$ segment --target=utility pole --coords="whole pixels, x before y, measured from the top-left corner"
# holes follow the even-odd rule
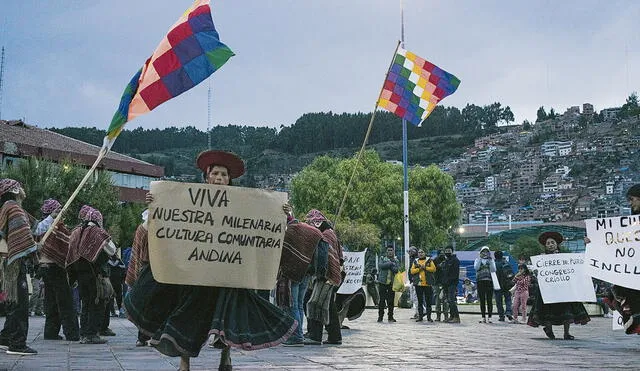
[[[1,50],[0,65],[0,121],[2,118],[2,106],[3,86],[3,76],[4,72],[5,54],[5,49],[3,46]]]

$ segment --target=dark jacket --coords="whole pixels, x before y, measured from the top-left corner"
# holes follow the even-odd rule
[[[387,278],[390,273],[392,276],[389,284],[393,284],[393,276],[398,272],[400,264],[397,258],[395,257],[391,260],[385,256],[381,256],[379,260],[378,269],[378,282],[382,284],[387,284]]]
[[[442,284],[448,286],[453,285],[457,285],[459,280],[459,270],[460,262],[456,255],[452,254],[450,258],[446,259],[442,264],[443,268],[442,277]]]

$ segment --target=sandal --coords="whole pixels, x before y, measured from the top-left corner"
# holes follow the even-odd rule
[[[575,337],[569,334],[564,334],[564,340],[574,340],[575,338]]]
[[[546,335],[549,339],[554,340],[555,338],[555,336],[551,327],[544,327],[543,329]]]

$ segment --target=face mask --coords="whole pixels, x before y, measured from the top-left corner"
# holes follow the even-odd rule
[[[452,253],[445,253],[445,255],[447,258],[451,257]]]

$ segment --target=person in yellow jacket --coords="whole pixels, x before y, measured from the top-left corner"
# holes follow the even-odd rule
[[[432,286],[434,278],[433,274],[436,270],[436,266],[431,258],[427,258],[425,251],[421,249],[418,252],[418,258],[414,260],[411,266],[411,274],[415,276],[413,284],[415,287],[418,300],[418,311],[419,315],[415,322],[423,321],[424,313],[424,306],[426,309],[427,321],[432,322],[431,313],[431,304],[433,293]]]

